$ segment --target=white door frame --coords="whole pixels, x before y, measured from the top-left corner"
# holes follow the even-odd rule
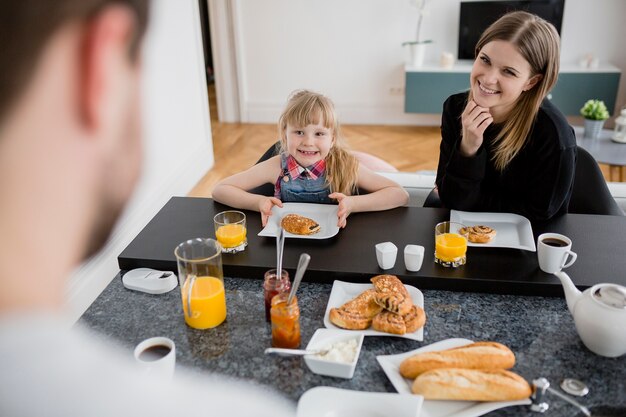
[[[219,122],[241,122],[243,113],[241,107],[243,101],[240,96],[242,89],[239,81],[237,59],[237,29],[235,24],[236,20],[237,4],[232,0],[207,0],[209,14],[211,41],[212,46],[218,117]]]

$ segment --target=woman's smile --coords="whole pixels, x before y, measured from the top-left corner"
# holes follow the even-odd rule
[[[479,89],[483,94],[492,95],[499,94],[500,92],[501,91],[497,90],[490,89],[486,87],[479,81],[477,81]]]

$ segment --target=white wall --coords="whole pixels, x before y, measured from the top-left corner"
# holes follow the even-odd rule
[[[242,121],[275,123],[289,93],[297,88],[310,88],[327,94],[335,101],[342,123],[411,124],[439,124],[439,117],[405,114],[403,110],[404,64],[405,52],[400,44],[414,36],[416,13],[407,0],[233,0],[235,35],[239,76],[239,95]],[[609,62],[623,71],[616,108],[626,105],[626,23],[626,0],[566,0],[562,31],[562,63],[575,64],[583,54],[592,53],[603,62]],[[425,59],[436,64],[442,51],[451,51],[456,57],[460,0],[428,0],[421,37],[434,39]]]
[[[76,320],[118,273],[117,256],[166,202],[174,195],[185,195],[213,165],[213,155],[201,33],[197,0],[152,0],[150,22],[144,45],[143,67],[144,75],[143,96],[144,110],[144,170],[142,179],[134,196],[113,234],[109,243],[99,255],[78,268],[68,285],[67,292],[71,319]]]

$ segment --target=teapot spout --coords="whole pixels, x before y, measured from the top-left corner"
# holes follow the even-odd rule
[[[574,314],[575,305],[582,296],[582,292],[576,288],[570,277],[563,271],[558,271],[554,273],[560,280],[565,294],[567,305],[569,310],[572,315]]]

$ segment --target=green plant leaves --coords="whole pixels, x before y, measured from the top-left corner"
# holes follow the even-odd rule
[[[587,119],[594,120],[605,120],[609,118],[609,113],[603,101],[599,100],[588,100],[580,110],[580,114]]]

